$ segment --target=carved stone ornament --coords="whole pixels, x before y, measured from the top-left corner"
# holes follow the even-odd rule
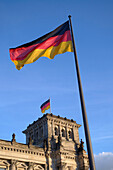
[[[16,165],[17,161],[15,160],[11,160],[11,165]]]
[[[84,145],[83,146],[84,142],[81,140],[83,139],[81,139],[80,147],[83,151]]]
[[[15,136],[16,136],[14,132],[12,135],[12,142],[16,142]]]
[[[83,145],[84,143],[81,138],[80,147],[78,149],[79,153],[80,152],[84,150],[84,145]]]
[[[61,166],[62,170],[64,170],[65,169],[67,164],[63,162],[62,161]]]
[[[32,139],[30,135],[29,140],[28,146],[29,144],[29,146],[32,145]]]

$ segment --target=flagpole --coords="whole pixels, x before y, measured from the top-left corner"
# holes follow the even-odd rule
[[[82,112],[84,126],[86,141],[87,148],[89,161],[90,169],[90,170],[94,170],[96,169],[95,166],[94,158],[93,153],[91,141],[89,128],[88,123],[86,111],[84,98],[83,93],[81,81],[79,68],[78,63],[77,54],[75,44],[73,32],[71,19],[71,15],[67,16],[69,17],[70,26],[72,39],[73,49],[74,53],[75,63],[77,75],[79,90],[81,104]]]
[[[51,113],[51,101],[50,103],[50,115]],[[49,99],[50,101],[50,96]]]

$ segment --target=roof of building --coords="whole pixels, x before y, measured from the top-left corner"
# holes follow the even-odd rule
[[[58,114],[58,116],[51,114],[53,113],[49,114],[51,113],[48,113],[44,114],[41,118],[37,118],[39,119],[35,121],[27,126],[27,129],[37,123],[41,121],[42,120],[44,120],[42,119],[46,117],[47,119],[47,117],[52,118],[57,118],[58,119],[67,121],[71,123],[75,123],[79,128],[81,125],[76,123],[76,121],[72,119],[69,119],[65,117],[64,118],[59,116]],[[22,131],[24,134],[26,130],[23,130],[25,131]]]

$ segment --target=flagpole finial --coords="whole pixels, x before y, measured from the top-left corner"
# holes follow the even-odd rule
[[[70,20],[71,16],[71,15],[68,16]]]

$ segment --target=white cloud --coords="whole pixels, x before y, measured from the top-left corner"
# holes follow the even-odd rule
[[[113,153],[109,152],[101,152],[103,153],[98,153],[100,154],[93,156],[95,157],[96,169],[97,170],[113,170]]]
[[[102,136],[95,138],[94,137],[94,141],[102,140],[105,139],[109,139],[113,138],[113,135],[109,136]]]

